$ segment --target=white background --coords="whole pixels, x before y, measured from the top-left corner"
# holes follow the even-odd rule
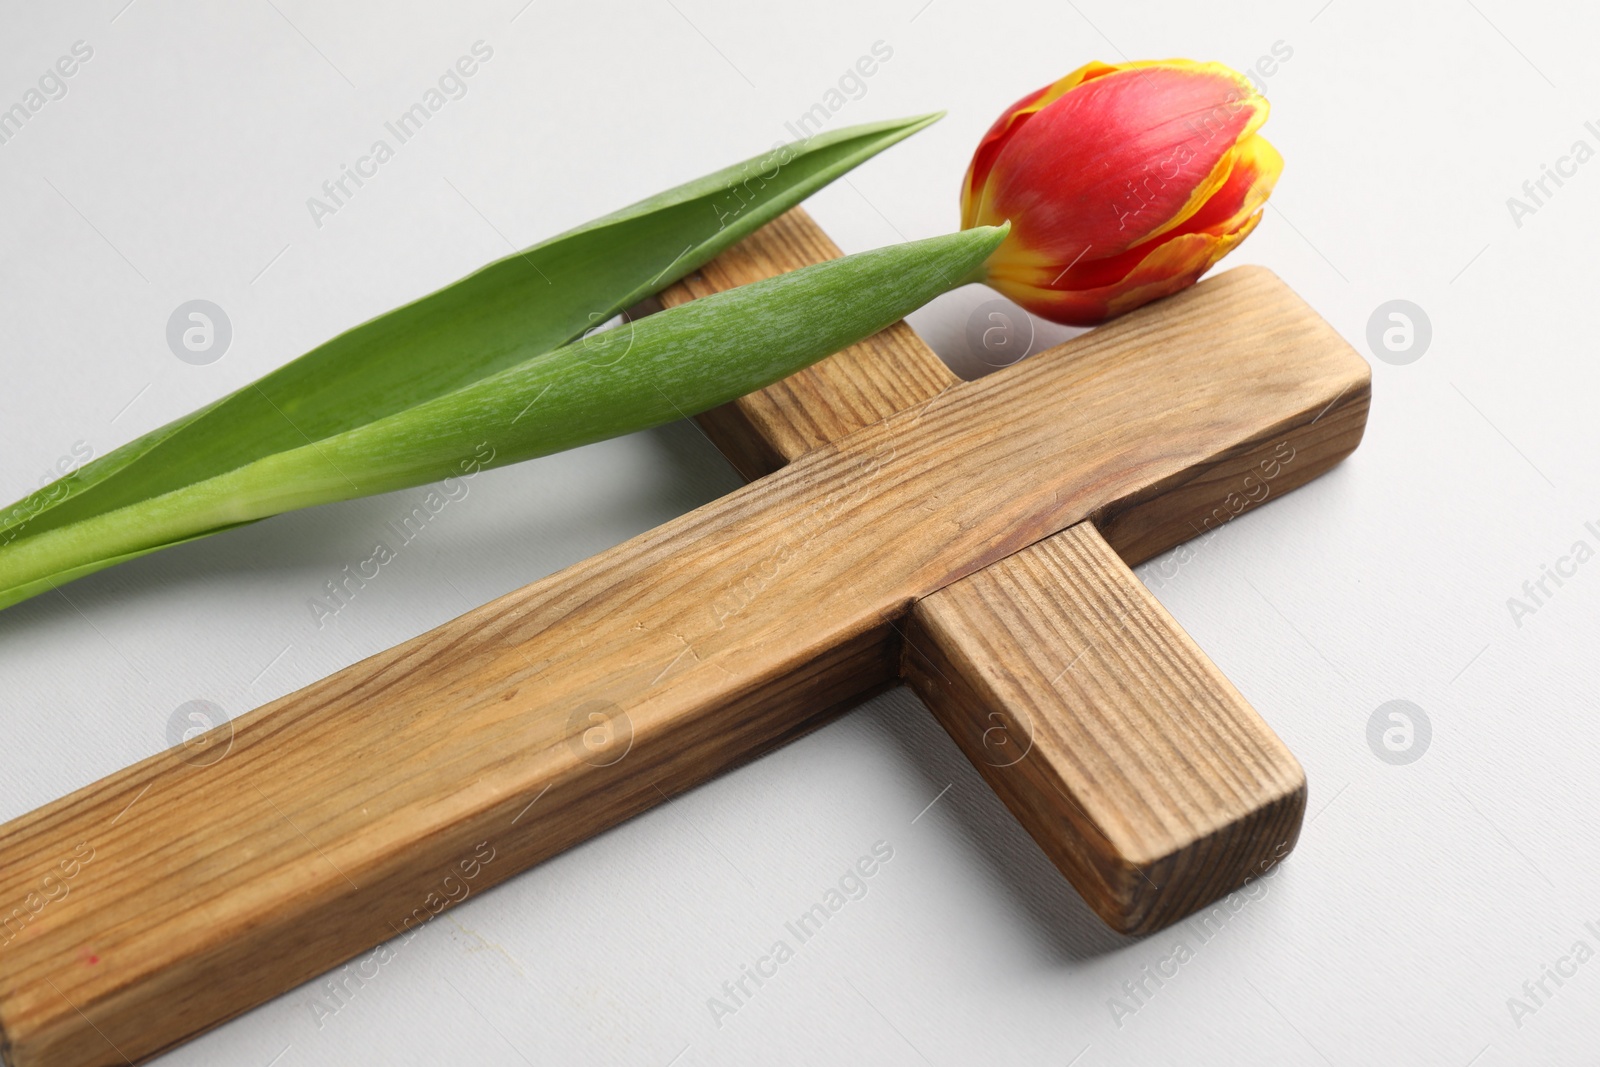
[[[768,147],[880,39],[894,54],[834,125],[949,108],[949,117],[812,200],[813,213],[848,252],[951,230],[966,156],[1001,107],[1087,60],[1189,55],[1249,67],[1281,41],[1293,54],[1265,80],[1275,111],[1265,131],[1289,162],[1264,224],[1233,259],[1271,266],[1362,351],[1373,309],[1401,297],[1426,309],[1434,340],[1415,364],[1374,363],[1372,422],[1361,450],[1329,476],[1228,526],[1170,581],[1144,578],[1300,757],[1312,784],[1302,844],[1256,898],[1204,945],[1188,925],[1136,942],[1106,934],[919,705],[903,690],[472,900],[426,928],[331,1018],[302,987],[168,1055],[162,1064],[882,1063],[1577,1064],[1600,1061],[1600,962],[1590,961],[1518,1026],[1506,1002],[1600,921],[1595,823],[1600,562],[1590,562],[1518,626],[1506,604],[1600,520],[1593,327],[1600,162],[1586,164],[1518,227],[1505,202],[1600,119],[1592,8],[1503,1],[1159,4],[821,0],[780,6],[706,0],[578,4],[145,0],[43,5],[0,7],[0,106],[8,106],[79,39],[94,56],[0,154],[0,498],[21,497],[80,442],[99,454],[266,372],[339,331],[571,225]],[[686,423],[483,476],[334,621],[319,631],[306,602],[412,504],[420,490],[290,515],[119,568],[0,614],[0,818],[14,817],[164,747],[172,710],[196,698],[238,714],[732,489],[738,479]],[[306,202],[478,39],[495,49],[462,100],[452,102],[335,216],[314,226]],[[878,840],[894,859],[747,1004],[718,1024],[707,1004]],[[233,347],[210,367],[179,363],[164,343],[168,314],[193,297],[218,302],[233,321]],[[1432,720],[1432,744],[1415,763],[1389,766],[1367,746],[1367,719],[1390,699],[1412,700]],[[912,320],[948,361],[971,369],[966,317],[988,294],[973,288],[943,297]],[[1195,956],[1130,1015],[1115,1019],[1111,999],[1185,939]]]

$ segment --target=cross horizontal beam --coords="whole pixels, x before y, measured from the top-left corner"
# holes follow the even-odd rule
[[[1285,489],[1325,470],[1355,447],[1366,418],[1367,366],[1268,271],[1243,267],[979,382],[967,383],[813,451],[723,498],[235,720],[231,751],[207,767],[164,752],[0,828],[0,901],[27,899],[40,872],[85,844],[94,851],[66,899],[34,913],[0,950],[0,1022],[14,1065],[110,1064],[147,1055],[266,999],[621,820],[798,734],[901,674],[901,627],[917,602],[1087,519],[1146,554],[1193,536],[1199,483],[1232,477],[1241,463],[1287,441],[1304,460],[1283,472]]]

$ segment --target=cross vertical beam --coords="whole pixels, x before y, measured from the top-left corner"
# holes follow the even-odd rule
[[[1146,932],[1177,921],[1280,861],[1297,841],[1308,792],[1303,770],[1284,744],[1135,577],[1092,522],[1085,522],[942,590],[916,605],[904,637],[903,674],[1027,830],[1109,926],[1126,933]],[[699,416],[703,430],[743,475],[756,478],[873,422],[932,403],[959,380],[904,321],[783,381]],[[660,295],[668,307],[842,254],[804,210],[797,207]],[[1284,467],[1285,454],[1276,442],[1269,450],[1234,461],[1187,491],[1204,508],[1231,520],[1230,499],[1254,504]],[[1136,517],[1121,525],[1130,555],[1145,549]],[[1195,534],[1218,521],[1202,511]]]

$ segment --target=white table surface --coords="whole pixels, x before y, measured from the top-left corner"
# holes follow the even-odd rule
[[[1600,149],[1597,14],[1587,5],[1473,2],[1048,3],[640,0],[631,3],[119,0],[51,5],[12,2],[0,13],[0,106],[9,106],[78,40],[93,54],[0,154],[0,497],[18,498],[62,458],[111,448],[270,370],[343,328],[448,282],[504,252],[769,146],[879,40],[894,51],[834,125],[949,108],[950,116],[807,205],[848,252],[951,230],[967,154],[1002,106],[1086,60],[1183,54],[1250,67],[1277,48],[1293,52],[1265,79],[1275,110],[1266,132],[1289,161],[1267,219],[1232,261],[1270,265],[1363,352],[1372,312],[1391,299],[1412,300],[1432,321],[1432,345],[1407,366],[1374,361],[1372,421],[1360,451],[1330,475],[1228,526],[1170,579],[1148,564],[1142,577],[1301,758],[1311,779],[1311,809],[1298,851],[1209,939],[1192,924],[1131,942],[1106,933],[910,694],[891,692],[816,733],[471,900],[422,932],[334,1011],[316,983],[290,992],[161,1059],[162,1065],[926,1063],[1113,1064],[1587,1064],[1600,1062],[1600,962],[1586,961],[1528,1013],[1507,1004],[1580,941],[1600,950],[1597,834],[1600,562],[1586,562],[1534,612],[1515,618],[1507,602],[1581,540],[1600,548],[1594,314],[1600,161],[1587,162],[1518,221],[1505,202],[1582,139]],[[297,513],[115,569],[0,614],[0,818],[11,818],[165,747],[174,709],[200,698],[234,716],[728,491],[739,482],[699,433],[685,423],[483,476],[322,630],[307,604],[420,490]],[[478,40],[494,53],[452,102],[335,215],[314,223],[304,202]],[[894,850],[868,887],[730,1016],[707,1004],[878,841]],[[164,340],[172,309],[195,297],[218,303],[234,327],[230,350],[210,366],[179,362]],[[1368,718],[1393,699],[1412,701],[1432,723],[1431,745],[1403,766],[1379,760],[1367,742]],[[973,287],[942,297],[912,321],[949,362],[972,369],[965,323],[988,292]],[[1183,941],[1193,956],[1139,1003],[1122,992]]]

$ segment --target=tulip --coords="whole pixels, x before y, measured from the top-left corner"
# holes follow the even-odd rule
[[[987,263],[987,284],[1047,320],[1073,325],[1094,325],[1192,284],[1254,229],[1282,167],[1281,156],[1257,131],[1268,115],[1268,104],[1246,77],[1221,64],[1171,60],[1088,65],[1013,104],[989,129],[973,156],[962,191],[962,227],[1011,222],[1011,234]]]

